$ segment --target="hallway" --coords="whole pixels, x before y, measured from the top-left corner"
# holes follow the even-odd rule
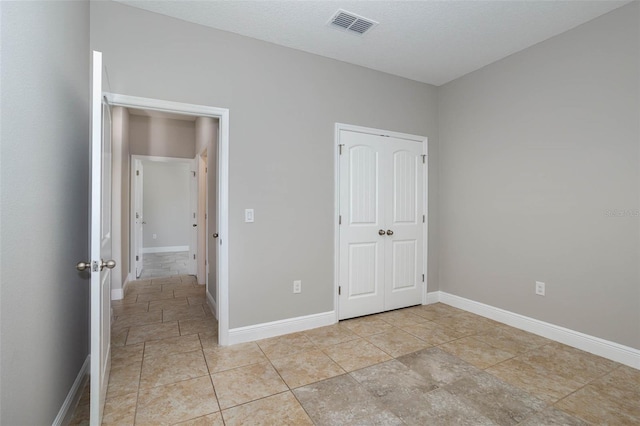
[[[115,319],[112,328],[112,366],[103,424],[122,425],[182,424],[187,425],[278,425],[413,424],[462,425],[640,424],[640,371],[440,303],[404,309],[345,321],[333,326],[227,347],[217,347],[217,323],[207,305],[203,286],[198,286],[192,276],[136,281],[129,286],[125,300],[113,302]],[[88,424],[88,399],[85,395],[77,409],[72,424]]]
[[[188,272],[188,265],[187,265],[189,253],[188,251],[184,251],[180,252],[146,253],[143,257],[143,268],[142,273],[139,279],[144,280],[144,279],[168,277],[179,275],[186,275]]]

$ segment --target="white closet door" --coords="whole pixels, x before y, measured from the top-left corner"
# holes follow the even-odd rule
[[[341,222],[339,234],[339,284],[341,289],[339,297],[339,320],[420,304],[422,295],[423,251],[423,202],[424,182],[422,158],[423,142],[342,130],[340,134],[341,153],[340,160],[340,208]]]
[[[385,244],[385,311],[418,304],[422,302],[423,242],[423,207],[424,185],[422,154],[422,143],[401,139],[387,138],[385,157],[389,178],[385,183],[385,194],[389,194],[385,206],[385,222],[387,233]]]
[[[384,229],[384,196],[381,183],[384,178],[381,174],[381,154],[384,150],[385,138],[361,133],[341,131],[340,142],[343,146],[340,161],[340,197],[341,213],[340,240],[340,267],[339,272],[341,291],[339,297],[339,319],[349,318],[384,311],[384,247],[386,235],[379,235],[379,231]]]

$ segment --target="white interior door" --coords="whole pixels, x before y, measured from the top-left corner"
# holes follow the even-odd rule
[[[359,132],[340,130],[339,141],[341,145],[339,197],[341,223],[339,229],[339,319],[345,319],[405,307],[421,303],[422,295],[423,253],[423,202],[424,192],[422,154],[423,142]]]
[[[133,208],[134,212],[133,247],[134,255],[135,277],[139,279],[143,271],[143,230],[144,226],[143,205],[143,187],[144,175],[143,164],[141,160],[135,159],[133,163],[134,168],[133,173]]]
[[[384,311],[384,245],[386,240],[384,216],[385,195],[382,184],[385,178],[381,166],[385,142],[383,137],[353,132],[341,132],[340,142],[343,146],[340,161],[340,212],[341,216],[340,235],[340,265],[339,274],[340,278],[339,313],[341,319]]]
[[[385,138],[387,142],[385,156],[385,169],[389,171],[385,184],[385,194],[390,194],[385,203],[385,221],[387,232],[385,243],[385,311],[422,303],[423,261],[423,208],[424,186],[422,151],[422,143],[396,138]]]
[[[90,328],[91,332],[90,405],[90,425],[101,425],[102,416],[110,368],[110,291],[111,269],[116,265],[111,259],[111,123],[109,106],[103,102],[102,87],[102,53],[94,51],[92,67],[91,140],[91,256],[90,264],[91,272],[91,299]]]

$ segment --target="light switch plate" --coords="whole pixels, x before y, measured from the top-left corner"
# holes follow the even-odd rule
[[[245,222],[249,223],[253,223],[254,221],[254,209],[245,209]]]

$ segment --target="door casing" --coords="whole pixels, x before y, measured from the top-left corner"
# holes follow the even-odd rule
[[[228,211],[229,199],[229,133],[230,113],[228,109],[195,104],[191,104],[110,93],[106,95],[110,105],[189,115],[215,118],[219,121],[218,140],[218,162],[217,197],[218,239],[217,263],[219,267],[216,272],[217,276],[216,307],[218,314],[218,342],[221,347],[229,344],[229,234],[229,215]]]
[[[428,199],[428,137],[384,130],[340,123],[336,123],[334,137],[334,203],[335,207],[334,222],[334,309],[336,317],[334,321],[339,322],[339,299],[338,294],[340,283],[340,229],[339,218],[341,213],[340,204],[340,185],[341,181],[340,170],[340,132],[344,130],[374,135],[381,135],[421,142],[424,148],[423,155],[425,155],[424,186],[423,208],[425,213],[425,225],[423,228],[423,271],[425,278],[422,290],[422,305],[427,304],[428,272],[428,226],[429,222]]]

